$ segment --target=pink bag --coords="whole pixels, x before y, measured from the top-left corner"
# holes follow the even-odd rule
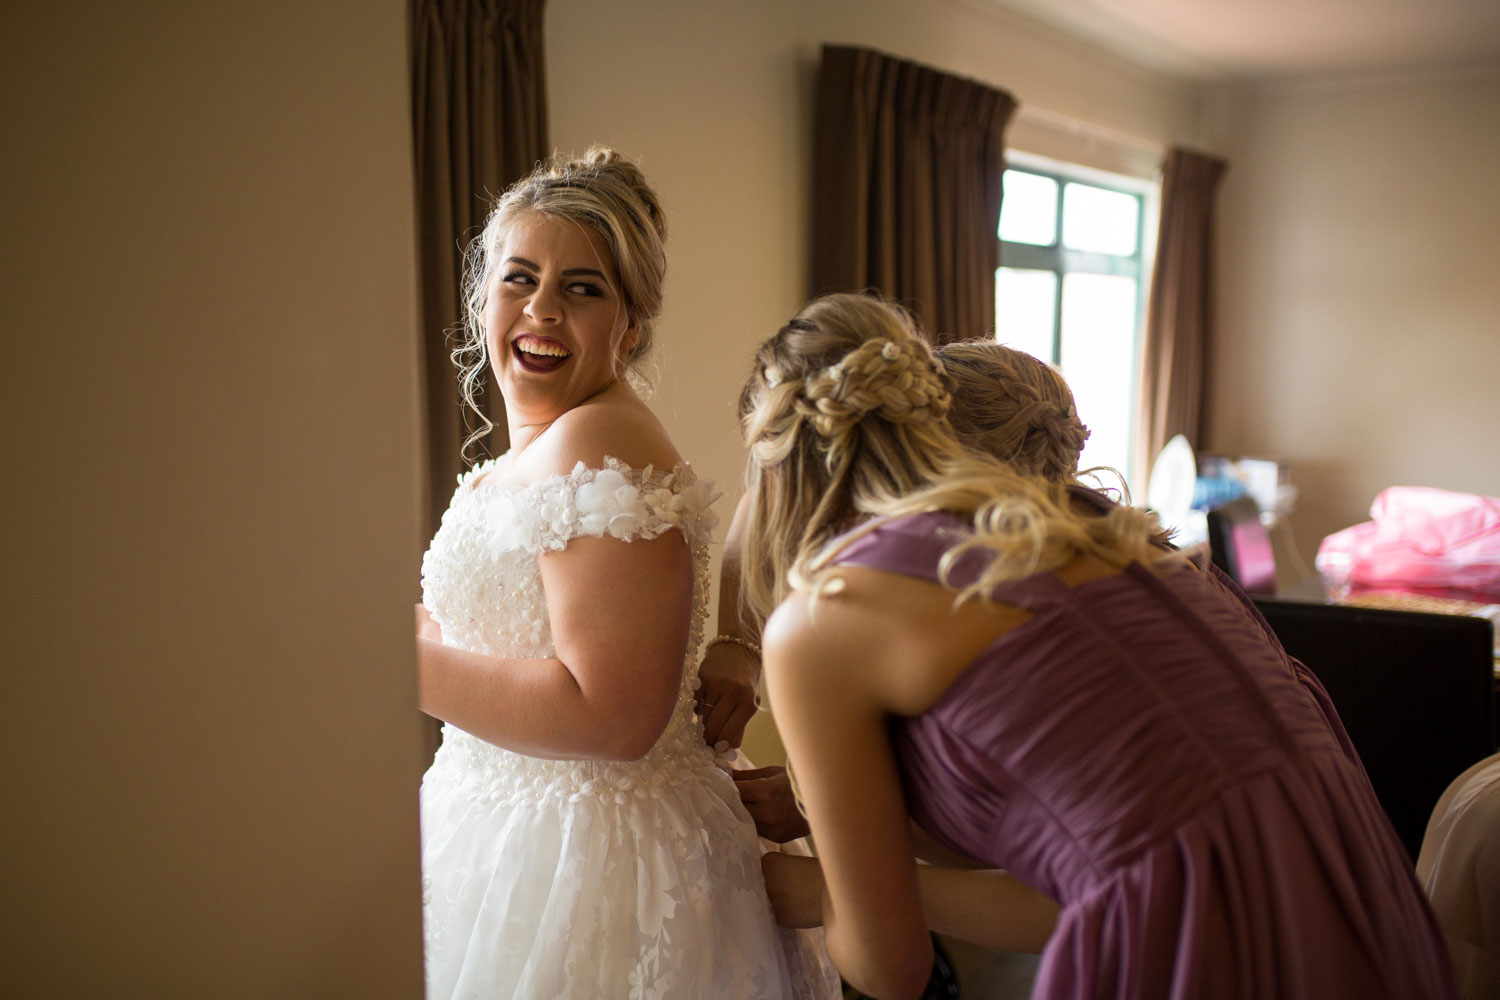
[[[1326,576],[1343,578],[1348,583],[1365,586],[1451,587],[1485,591],[1500,589],[1500,498],[1421,487],[1389,487],[1377,496],[1371,508],[1372,520],[1329,535],[1321,542],[1315,564]]]

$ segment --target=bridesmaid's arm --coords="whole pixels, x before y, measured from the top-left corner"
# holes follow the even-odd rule
[[[872,639],[888,634],[888,623],[871,620],[841,600],[825,597],[816,602],[800,591],[784,601],[765,627],[764,668],[768,692],[822,862],[826,888],[820,905],[829,953],[842,976],[862,993],[878,997],[919,997],[928,982],[933,960],[932,944],[913,858],[913,845],[893,751],[887,736],[887,711],[867,680],[873,657],[881,655]]]
[[[730,748],[740,747],[746,727],[757,711],[760,668],[759,658],[743,644],[732,642],[711,642],[704,651],[699,668],[700,687],[696,696],[697,708],[704,722],[705,741],[712,746],[722,741]],[[748,493],[738,503],[724,541],[717,608],[717,631],[719,635],[741,638],[754,642],[760,637],[759,622],[749,621],[740,606],[740,546],[748,511]]]
[[[955,869],[923,864],[916,868],[922,902],[930,930],[997,950],[1040,953],[1055,927],[1059,906],[1047,896],[1001,869]],[[768,891],[778,922],[787,927],[821,926],[824,883],[819,859],[772,853],[762,858]]]
[[[676,698],[688,641],[692,592],[692,561],[685,539],[674,529],[652,540],[576,537],[564,549],[539,557],[556,658],[521,659],[484,655],[447,646],[429,637],[418,635],[419,706],[424,712],[504,748],[534,756],[561,758],[636,759],[646,754],[666,726]]]
[[[1040,953],[1054,930],[1060,908],[1057,902],[1002,869],[957,869],[919,864],[918,873],[932,931],[999,950]]]
[[[922,879],[937,878],[949,913],[939,914],[935,926],[960,928],[973,924],[997,887],[1015,890],[1014,880],[962,872],[920,875],[913,859],[914,842],[888,726],[893,717],[912,717],[927,711],[994,638],[1030,619],[1026,610],[982,601],[955,605],[952,591],[929,581],[874,568],[840,567],[816,600],[804,591],[792,594],[774,613],[765,627],[765,683],[823,865],[826,886],[822,908],[829,951],[844,977],[868,995],[918,997],[928,981],[932,958]],[[982,932],[997,939],[1036,943],[1050,932],[1051,910],[1016,898],[1024,916],[1016,926],[995,926]],[[966,893],[973,888],[977,894],[949,900],[947,891]]]
[[[726,534],[722,556],[720,584],[717,606],[717,620],[720,633],[737,636],[758,643],[762,624],[741,605],[741,546],[749,515],[750,497],[747,492],[738,501]]]

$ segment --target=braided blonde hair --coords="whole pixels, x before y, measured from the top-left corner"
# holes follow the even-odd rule
[[[762,621],[794,587],[818,588],[837,549],[827,545],[835,537],[874,519],[944,509],[973,519],[974,535],[944,555],[944,574],[967,548],[982,547],[995,555],[977,581],[959,593],[960,600],[986,592],[1000,582],[1059,566],[1080,552],[1090,552],[1122,566],[1134,558],[1154,565],[1163,555],[1150,541],[1155,517],[1124,505],[1099,518],[1071,513],[1063,483],[1043,483],[991,457],[963,447],[947,419],[952,383],[904,309],[872,295],[834,294],[815,300],[759,348],[740,400],[741,421],[750,455],[748,478],[749,512],[742,553],[742,597],[748,613]]]
[[[987,339],[955,342],[942,346],[936,353],[954,384],[954,405],[948,416],[955,432],[965,445],[1003,460],[1024,474],[1039,476],[1051,482],[1066,483],[1077,480],[1079,458],[1090,432],[1079,418],[1071,390],[1058,371],[1031,355]]]
[[[482,423],[464,442],[465,450],[494,426],[478,405],[488,363],[484,314],[490,282],[497,267],[506,237],[520,219],[537,215],[570,221],[589,228],[601,238],[611,258],[603,264],[616,275],[627,318],[638,326],[637,340],[624,359],[624,367],[634,379],[641,380],[655,342],[654,319],[661,310],[666,264],[665,247],[666,223],[659,199],[637,166],[613,149],[596,145],[576,159],[558,154],[511,187],[499,198],[482,231],[467,248],[464,282],[464,336],[451,355],[459,370],[462,399]]]

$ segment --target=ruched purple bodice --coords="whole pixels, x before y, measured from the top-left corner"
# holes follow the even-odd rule
[[[1442,940],[1403,850],[1317,686],[1280,648],[1248,605],[1212,575],[1187,566],[1158,575],[1136,563],[1123,572],[1070,588],[1049,572],[1004,585],[992,597],[1033,611],[1033,617],[988,647],[925,714],[893,725],[909,809],[923,828],[958,852],[1008,870],[1059,900],[1064,908],[1039,970],[1033,997],[1247,998],[1448,997],[1455,993]],[[940,557],[966,529],[962,520],[938,512],[892,520],[848,545],[837,561],[936,581]],[[956,586],[974,580],[979,561],[965,558],[949,579]]]

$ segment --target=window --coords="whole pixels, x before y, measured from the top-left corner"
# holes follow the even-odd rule
[[[1149,255],[1157,195],[1155,184],[1010,152],[999,231],[1002,265],[996,272],[997,340],[1059,366],[1073,391],[1081,419],[1092,431],[1081,459],[1081,468],[1106,465],[1131,478],[1134,412]]]

